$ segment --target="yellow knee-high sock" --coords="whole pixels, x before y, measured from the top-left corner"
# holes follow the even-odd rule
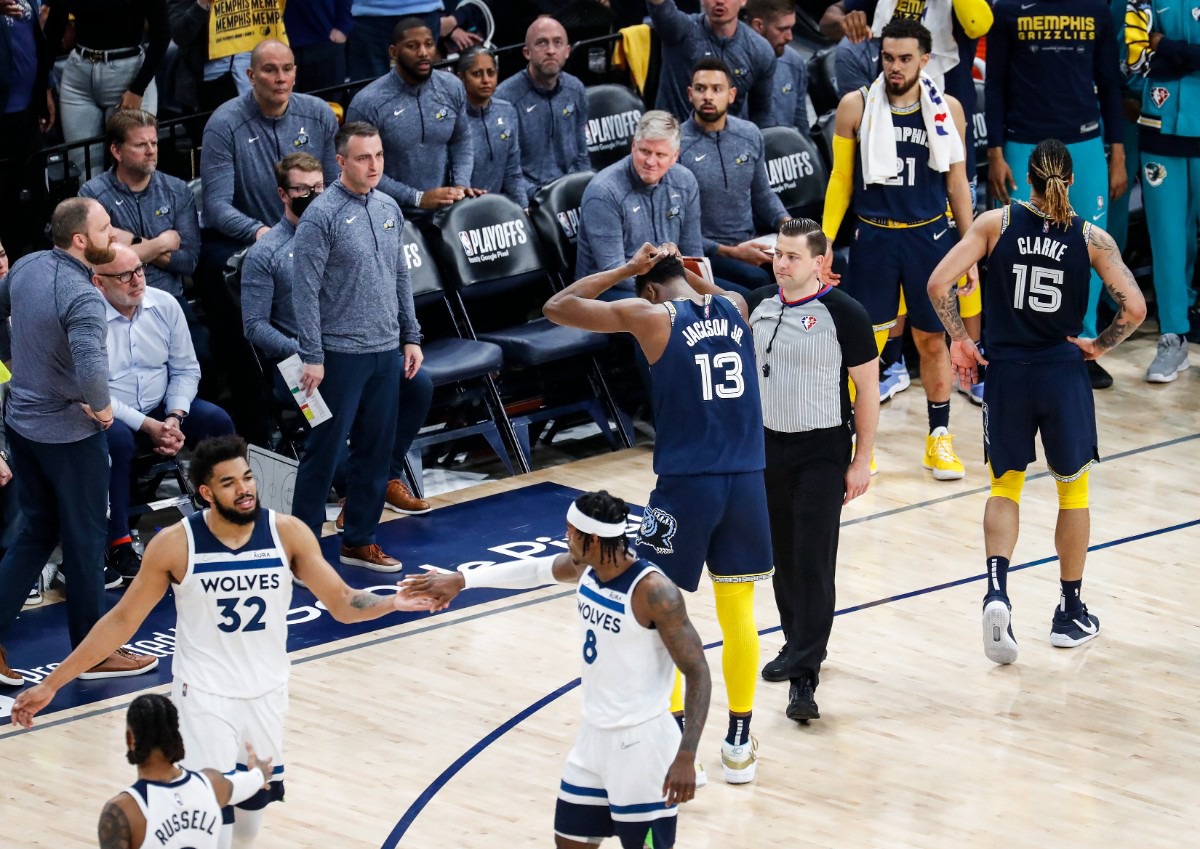
[[[731,713],[746,713],[752,711],[758,676],[759,640],[754,617],[754,582],[725,583],[716,581],[713,585],[716,605],[716,611],[723,637],[722,668]]]
[[[880,355],[889,338],[890,329],[886,327],[881,329],[875,329],[874,334],[877,347],[877,351]],[[851,405],[856,401],[856,388],[853,380],[848,381]]]

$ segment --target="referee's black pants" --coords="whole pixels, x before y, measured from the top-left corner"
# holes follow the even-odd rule
[[[835,575],[841,512],[845,489],[844,476],[851,459],[851,434],[845,426],[795,433],[765,432],[766,460],[765,481],[775,567],[773,586],[786,646],[784,661],[788,677],[794,681],[807,678],[817,687],[821,662],[831,631],[835,606]]]

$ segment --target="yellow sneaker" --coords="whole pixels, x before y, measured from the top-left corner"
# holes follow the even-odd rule
[[[878,472],[874,451],[872,450],[869,467],[870,476],[876,476]],[[852,434],[852,460],[857,449],[857,443],[856,436]]]
[[[956,455],[952,446],[952,437],[944,427],[939,427],[927,436],[926,448],[923,463],[924,468],[931,470],[935,480],[955,480],[962,479],[965,475],[965,468]]]

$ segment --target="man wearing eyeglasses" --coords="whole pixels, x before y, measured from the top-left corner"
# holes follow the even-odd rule
[[[173,297],[147,285],[146,267],[132,247],[117,245],[115,259],[94,269],[92,280],[103,296],[107,331],[108,381],[115,421],[108,432],[109,482],[108,558],[110,566],[129,582],[140,568],[141,558],[132,545],[129,522],[132,464],[139,445],[152,447],[155,453],[172,458],[185,445],[208,437],[234,433],[233,421],[221,407],[195,398],[201,374],[183,311]]]
[[[18,500],[25,519],[15,541],[0,563],[0,643],[4,640],[35,579],[60,541],[63,552],[62,570],[71,588],[67,596],[67,624],[72,647],[79,644],[104,613],[104,561],[105,487],[108,471],[104,432],[114,421],[106,373],[103,304],[89,282],[89,266],[113,260],[111,221],[101,206],[92,199],[71,198],[59,204],[50,218],[54,249],[24,256],[0,282],[0,325],[13,318],[11,344],[7,334],[0,334],[0,359],[12,365],[13,379],[6,420],[14,473],[20,483]],[[157,659],[121,648],[82,676],[87,679],[135,675],[155,669]],[[22,686],[23,674],[9,667],[0,645],[0,685]]]
[[[300,218],[308,206],[325,191],[321,163],[310,154],[293,152],[274,165],[279,195],[284,211],[283,219],[247,251],[242,267],[240,294],[242,307],[243,328],[246,338],[271,360],[280,360],[299,352],[299,331],[292,299],[294,274],[293,241]],[[429,502],[415,496],[403,481],[405,457],[424,422],[432,400],[433,384],[427,370],[421,369],[412,374],[401,374],[395,438],[385,496],[385,507],[395,512],[412,515],[428,513],[432,508]],[[346,461],[343,455],[334,478],[335,489],[345,493]],[[292,405],[289,392],[277,369],[272,369],[278,392]],[[344,531],[344,507],[334,523],[339,532]]]

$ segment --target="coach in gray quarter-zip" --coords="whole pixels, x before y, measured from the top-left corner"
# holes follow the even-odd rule
[[[378,188],[396,200],[409,218],[426,216],[432,210],[472,195],[473,154],[463,85],[453,74],[432,69],[436,51],[434,36],[421,18],[409,17],[398,22],[390,54],[395,60],[395,69],[371,83],[352,99],[346,115],[347,121],[365,121],[379,128],[384,147],[384,172]]]
[[[272,166],[290,152],[309,152],[323,163],[326,180],[332,182],[338,175],[333,142],[338,125],[330,105],[314,96],[292,93],[296,71],[290,48],[277,41],[270,40],[259,43],[252,53],[250,75],[253,91],[222,104],[213,114],[204,130],[201,166],[205,226],[242,245],[251,244],[279,220],[281,214]]]
[[[677,164],[680,134],[678,121],[666,111],[652,110],[643,115],[635,132],[630,155],[602,170],[586,187],[581,204],[576,278],[619,267],[645,243],[659,245],[668,242],[676,244],[684,256],[700,256],[702,252],[699,188],[691,172]],[[632,279],[627,279],[616,285],[632,294]]]
[[[586,92],[582,81],[562,69],[570,52],[567,34],[559,22],[549,17],[539,17],[527,30],[524,55],[529,61],[527,68],[500,84],[495,95],[514,104],[520,121],[520,133],[523,140],[522,165],[531,198],[537,189],[565,175],[591,170],[586,138],[588,107]]]
[[[298,222],[293,242],[294,272],[292,293],[303,371],[300,382],[303,393],[319,388],[333,418],[313,428],[296,479],[293,513],[319,535],[325,520],[325,503],[346,438],[350,438],[344,530],[340,562],[383,572],[400,572],[401,563],[383,552],[376,543],[376,530],[384,503],[395,433],[401,375],[414,376],[422,363],[421,337],[402,240],[404,220],[397,202],[377,188],[385,161],[378,129],[364,122],[347,122],[337,135],[338,162],[343,175],[312,202]]]

